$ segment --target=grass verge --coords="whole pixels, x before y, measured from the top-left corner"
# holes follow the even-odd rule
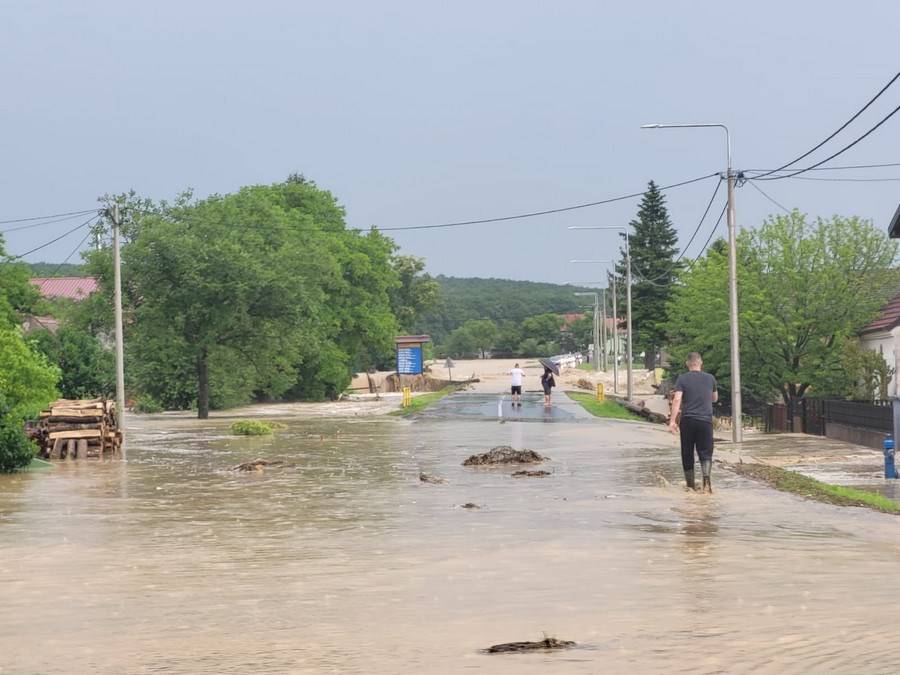
[[[453,392],[458,391],[460,387],[454,385],[445,387],[439,391],[422,394],[412,398],[410,407],[402,408],[388,413],[393,416],[408,416],[420,412],[432,404],[440,400]]]
[[[240,420],[233,423],[230,428],[232,433],[236,435],[254,436],[271,435],[274,431],[286,428],[284,424],[277,422],[270,422],[259,420]]]
[[[607,399],[603,401],[597,401],[595,394],[576,392],[565,392],[569,397],[578,403],[586,410],[593,415],[598,417],[639,421],[647,421],[641,417],[629,411],[620,403],[612,399]]]
[[[877,493],[825,483],[799,473],[772,466],[753,463],[735,464],[727,464],[723,465],[738,474],[769,485],[780,491],[790,492],[810,499],[835,505],[863,507],[890,514],[900,514],[900,504]]]

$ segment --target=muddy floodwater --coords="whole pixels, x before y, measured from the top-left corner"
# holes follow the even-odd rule
[[[495,405],[459,394],[414,421],[394,418],[281,419],[288,428],[270,438],[238,438],[228,434],[230,419],[196,420],[166,417],[130,417],[128,463],[63,463],[51,470],[0,477],[0,674],[241,673],[900,673],[898,578],[900,571],[900,517],[809,502],[716,470],[712,497],[683,492],[675,443],[657,426],[586,419],[559,395],[560,414],[545,414],[533,399],[534,412],[498,423]],[[461,467],[464,458],[499,444],[533,449],[551,458],[539,466],[551,476],[513,479],[511,467]],[[485,654],[493,644],[543,639],[545,633],[577,645],[557,652]],[[284,459],[288,466],[236,473],[229,467],[255,458]],[[419,481],[422,472],[447,480],[439,485]]]

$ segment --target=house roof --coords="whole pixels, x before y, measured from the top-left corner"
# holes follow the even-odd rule
[[[889,227],[889,234],[890,238],[900,238],[900,207],[899,205],[890,222]]]
[[[92,277],[37,277],[30,280],[33,286],[37,287],[43,297],[48,299],[61,298],[76,300],[81,300],[87,297],[99,289],[98,279]]]
[[[900,293],[897,293],[888,304],[883,307],[879,316],[860,330],[860,334],[885,331],[890,331],[900,323]]]

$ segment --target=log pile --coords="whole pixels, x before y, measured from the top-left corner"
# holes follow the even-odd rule
[[[106,399],[78,400],[61,399],[51,404],[49,408],[41,412],[38,420],[29,426],[28,433],[37,444],[39,457],[46,459],[73,459],[121,457],[122,433],[119,429],[115,403]]]

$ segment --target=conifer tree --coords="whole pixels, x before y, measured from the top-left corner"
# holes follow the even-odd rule
[[[644,352],[645,367],[649,369],[657,366],[660,349],[664,346],[666,337],[667,307],[680,265],[674,261],[677,249],[677,233],[669,217],[665,203],[665,198],[654,182],[650,181],[641,201],[636,218],[629,223],[632,272],[632,323],[635,353]],[[623,245],[621,261],[617,267],[621,279],[625,279],[625,258]],[[623,282],[619,287],[623,321],[625,289]]]

